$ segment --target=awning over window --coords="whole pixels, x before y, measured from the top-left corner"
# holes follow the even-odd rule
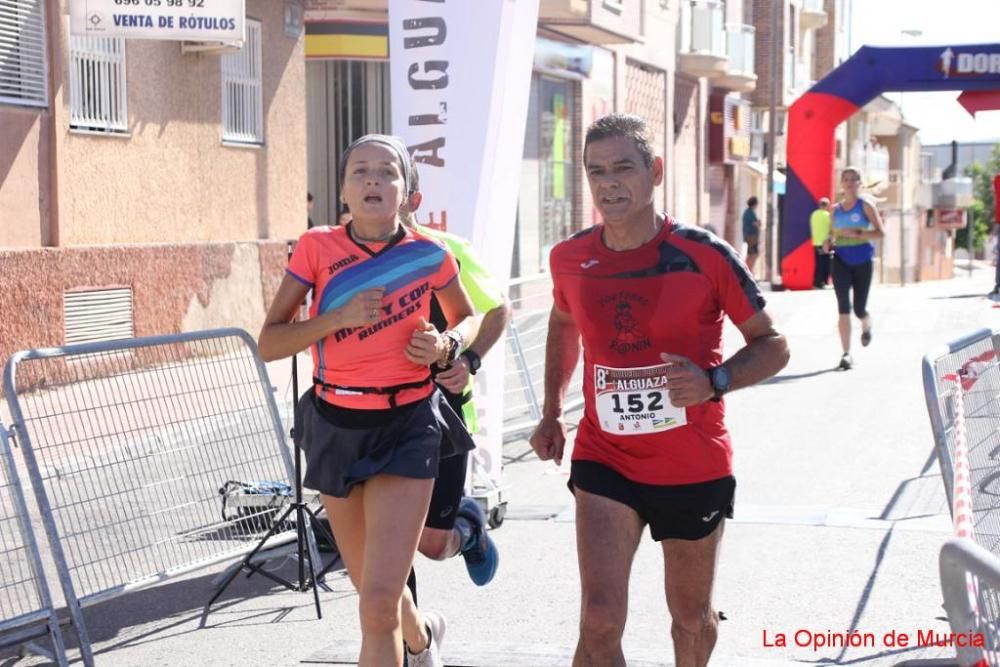
[[[323,22],[307,22],[305,26],[305,50],[307,58],[328,59],[367,59],[384,60],[388,59],[388,25],[384,23],[377,23],[358,21],[325,21]]]

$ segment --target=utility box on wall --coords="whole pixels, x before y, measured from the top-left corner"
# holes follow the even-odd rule
[[[709,99],[708,155],[710,164],[733,164],[746,161],[751,153],[750,112],[749,102],[737,96],[723,93],[714,93]]]

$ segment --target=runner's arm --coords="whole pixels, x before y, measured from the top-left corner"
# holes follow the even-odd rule
[[[473,306],[467,294],[460,281],[456,278],[443,288],[437,291],[436,295],[446,319],[449,324],[449,329],[458,333],[467,344],[477,336],[478,323]]]
[[[543,418],[561,418],[563,413],[563,403],[573,373],[578,362],[581,348],[580,335],[578,327],[570,314],[559,309],[557,305],[553,305],[549,319],[546,346],[545,369],[545,391],[543,413]]]
[[[503,334],[509,318],[510,310],[504,299],[500,304],[486,312],[481,321],[475,338],[467,348],[481,358],[487,353]],[[437,375],[436,380],[442,387],[454,393],[461,393],[468,386],[471,370],[470,361],[464,356],[459,356],[457,360],[447,369]]]
[[[873,239],[883,238],[885,235],[885,231],[883,222],[877,208],[871,205],[867,202],[863,202],[863,206],[866,217],[871,223],[874,229],[868,230],[859,230],[858,238]]]
[[[454,244],[449,246],[457,258],[459,266],[459,278],[476,312],[482,314],[478,332],[467,348],[481,358],[485,356],[503,335],[510,318],[511,310],[503,293],[497,287],[493,279],[468,242],[455,239]]]
[[[270,306],[258,338],[258,346],[262,359],[266,362],[291,356],[307,348],[323,337],[348,326],[357,326],[347,320],[358,317],[356,311],[364,310],[366,301],[376,299],[375,293],[379,292],[378,299],[382,298],[379,290],[367,290],[358,294],[344,307],[298,322],[293,321],[310,288],[286,273]]]
[[[773,322],[765,310],[761,310],[738,326],[747,344],[727,360],[723,364],[730,373],[730,391],[754,385],[774,375],[786,366],[790,356],[786,338],[774,329]]]
[[[483,314],[475,340],[467,347],[480,357],[485,356],[500,339],[503,335],[510,318],[511,310],[505,299],[502,303]]]

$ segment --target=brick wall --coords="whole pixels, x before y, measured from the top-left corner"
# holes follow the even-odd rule
[[[667,167],[666,177],[674,180],[675,199],[674,210],[669,212],[681,221],[691,225],[698,224],[700,192],[699,187],[698,113],[699,87],[695,81],[676,75],[674,84],[675,88],[674,107],[674,159]]]
[[[756,30],[755,45],[755,60],[758,76],[757,87],[750,95],[751,105],[768,107],[772,86],[778,86],[778,106],[782,105],[781,94],[784,84],[784,62],[788,41],[785,31],[786,15],[788,0],[753,0],[752,23]],[[777,71],[774,80],[770,75],[770,58],[771,50],[774,46],[778,47]],[[777,40],[773,38],[771,29],[772,11],[779,11]]]
[[[838,18],[836,14],[836,0],[825,0],[824,7],[828,17],[827,24],[815,33],[816,45],[816,62],[814,66],[814,77],[818,82],[837,66],[836,59],[836,47]]]
[[[653,132],[655,153],[661,157],[665,156],[666,104],[666,75],[663,71],[628,60],[626,67],[626,83],[625,112],[639,115],[646,119]],[[661,184],[655,191],[655,206],[661,210],[666,210],[665,187]]]

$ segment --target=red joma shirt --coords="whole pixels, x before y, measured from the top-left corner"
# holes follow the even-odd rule
[[[660,353],[684,355],[705,370],[723,362],[722,337],[723,313],[738,326],[765,307],[760,290],[735,250],[716,237],[668,218],[656,237],[637,249],[619,252],[608,249],[603,241],[603,224],[587,229],[553,247],[550,258],[556,307],[573,315],[583,338],[585,411],[577,433],[573,459],[600,462],[636,482],[661,485],[690,484],[731,475],[731,441],[724,424],[724,403],[711,401],[684,409],[670,407]]]

